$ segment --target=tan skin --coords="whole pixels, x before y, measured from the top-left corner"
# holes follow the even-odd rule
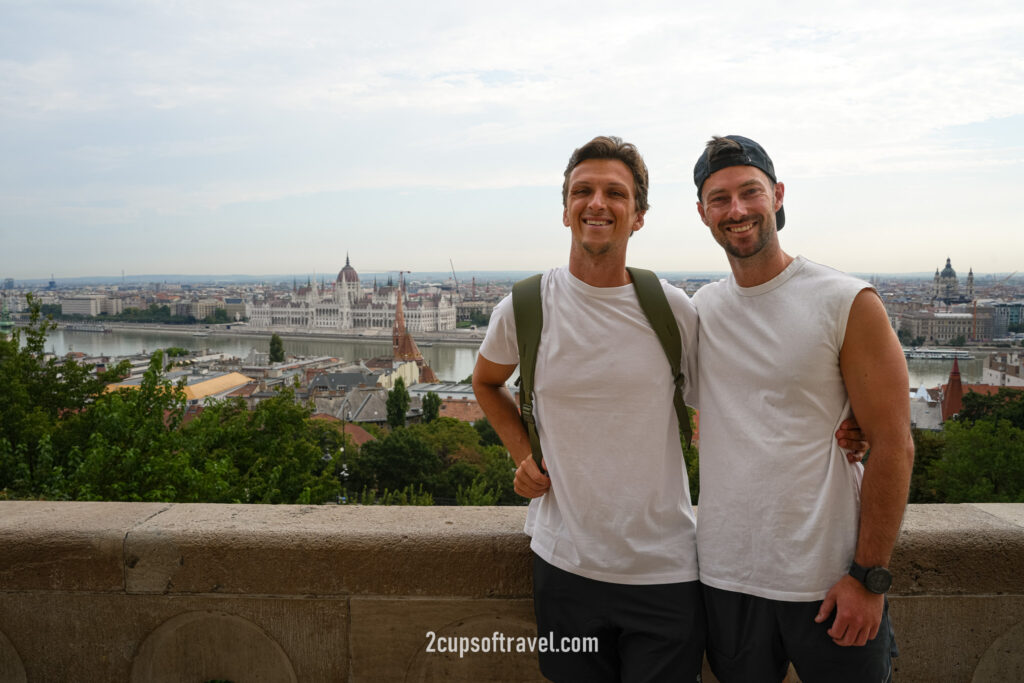
[[[909,427],[908,375],[903,353],[880,299],[872,290],[859,292],[852,305],[839,361],[843,379],[864,438],[872,445],[862,482],[860,522],[855,561],[864,567],[888,565],[899,531],[908,493],[913,460],[913,445]],[[697,204],[699,215],[725,250],[736,282],[745,288],[765,283],[783,271],[794,259],[781,249],[775,224],[775,211],[783,204],[784,184],[774,184],[761,170],[748,166],[733,166],[712,174],[702,187],[702,201]],[[847,574],[834,584],[823,601],[815,620],[821,624],[835,609],[836,619],[828,634],[841,646],[861,646],[877,635],[883,611],[885,597],[869,592],[860,582]]]

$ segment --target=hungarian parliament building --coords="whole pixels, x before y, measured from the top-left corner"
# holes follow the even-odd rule
[[[397,287],[390,282],[385,285],[364,289],[357,273],[346,256],[346,264],[339,273],[333,287],[319,287],[314,284],[297,289],[290,298],[280,298],[270,301],[248,303],[247,310],[250,328],[289,328],[297,330],[349,330],[363,328],[393,328],[400,297],[405,297],[402,306],[406,327],[410,333],[450,330],[456,328],[456,307],[451,294],[446,292],[408,295],[400,283]]]

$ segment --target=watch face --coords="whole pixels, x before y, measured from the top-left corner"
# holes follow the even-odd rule
[[[881,594],[887,592],[891,586],[892,580],[892,575],[887,569],[880,567],[875,567],[868,570],[864,580],[864,585],[872,592]]]

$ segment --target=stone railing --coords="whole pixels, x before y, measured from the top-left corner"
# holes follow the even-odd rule
[[[534,635],[528,539],[523,535],[524,508],[388,507],[343,507],[98,503],[0,502],[0,683],[59,681],[311,681],[541,681],[534,653],[514,651]],[[1024,505],[910,506],[892,566],[896,579],[890,602],[902,655],[896,662],[899,683],[1024,680]],[[481,651],[464,654],[427,651],[460,642]]]

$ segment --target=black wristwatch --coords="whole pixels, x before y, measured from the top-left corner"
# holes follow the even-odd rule
[[[849,574],[860,582],[870,591],[877,594],[884,594],[890,589],[892,582],[892,575],[886,567],[876,566],[867,568],[863,567],[855,562],[850,565]]]

